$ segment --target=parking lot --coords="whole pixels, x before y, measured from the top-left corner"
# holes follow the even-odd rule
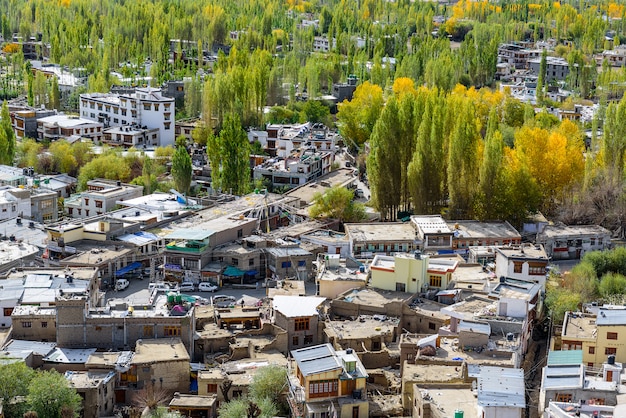
[[[212,296],[217,295],[223,295],[232,296],[238,299],[243,295],[246,295],[261,299],[266,297],[266,289],[262,285],[260,280],[258,287],[242,289],[235,288],[228,286],[220,288],[214,292],[201,292],[197,290],[182,293],[190,295],[203,297],[208,299]],[[121,291],[109,290],[106,293],[106,299],[119,298],[131,298],[138,292],[148,289],[150,282],[148,279],[131,279],[129,286],[127,289]],[[307,281],[305,285],[307,295],[315,295],[315,283]]]

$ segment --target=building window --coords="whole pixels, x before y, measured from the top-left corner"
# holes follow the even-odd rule
[[[24,321],[21,324],[23,329],[24,328],[31,328],[32,326],[32,322],[28,321]]]
[[[560,394],[560,393],[556,395],[556,402],[561,402],[570,403],[572,400],[572,394]]]
[[[610,340],[617,340],[618,338],[618,334],[614,332],[607,332],[607,339]]]
[[[298,346],[299,344],[299,337],[297,336],[293,336],[292,339],[292,345],[294,346]]]
[[[605,355],[615,355],[617,349],[614,347],[609,347],[605,348]]]
[[[522,263],[520,262],[514,262],[514,273],[522,273]]]
[[[436,324],[431,322],[430,321],[428,325],[429,329],[430,330],[436,330]]]
[[[151,103],[144,103],[143,105],[143,109],[147,111],[150,111],[151,109]]]
[[[213,383],[209,383],[208,385],[207,383],[207,393],[217,393],[218,385]]]
[[[165,130],[169,130],[171,125],[171,122],[165,122],[164,124],[164,128]]]
[[[290,268],[291,266],[291,262],[289,261],[284,261],[281,263],[281,267],[284,268]]]
[[[249,264],[250,268],[252,266],[254,266],[254,259],[249,259]]]
[[[304,344],[312,344],[313,342],[313,335],[305,335],[304,340]]]
[[[334,396],[338,394],[338,380],[321,380],[319,381],[313,381],[309,383],[309,396],[312,398],[316,398]]]
[[[406,290],[406,285],[403,283],[398,283],[397,281],[396,286],[396,291],[401,292],[405,292]]]
[[[164,329],[164,336],[180,336],[181,334],[181,328],[176,326],[165,326]]]
[[[89,209],[86,209],[85,211],[85,215],[88,216],[89,216],[89,211],[90,213]]]
[[[48,326],[48,322],[46,321],[42,321],[41,323],[41,327],[43,328],[47,328]]]
[[[10,308],[4,308],[3,311],[3,315],[6,317],[10,317],[12,313],[14,308],[12,307]]]
[[[297,331],[302,331],[309,330],[310,324],[310,318],[295,318],[294,323],[294,330]]]
[[[146,337],[153,337],[154,335],[154,329],[152,325],[147,325],[143,327],[143,336]]]
[[[441,286],[442,280],[440,276],[429,276],[429,286],[432,287],[440,288]]]
[[[240,238],[243,236],[243,231],[242,229],[238,229],[237,232],[237,237]]]
[[[98,200],[95,200],[95,207],[98,208],[102,208],[103,206],[103,202]]]
[[[566,351],[569,350],[581,350],[582,348],[582,342],[578,341],[565,340],[563,341],[562,342],[562,350]]]
[[[595,354],[595,348],[594,346],[590,346],[588,349],[588,353],[591,354]]]

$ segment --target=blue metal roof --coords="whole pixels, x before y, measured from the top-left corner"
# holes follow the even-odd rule
[[[583,360],[583,350],[563,350],[561,351],[549,351],[548,356],[547,365],[551,366],[562,365],[580,365]]]
[[[115,272],[115,276],[122,276],[125,274],[142,267],[142,264],[139,262],[134,262],[120,269]]]
[[[343,368],[338,361],[333,348],[328,344],[324,344],[316,346],[291,351],[291,353],[297,364],[299,369],[303,376],[321,373],[327,371],[334,370]]]

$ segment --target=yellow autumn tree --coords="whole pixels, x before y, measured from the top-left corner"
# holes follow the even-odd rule
[[[515,134],[515,148],[512,152],[513,163],[519,166],[526,167],[540,188],[543,199],[542,210],[550,211],[563,198],[565,193],[582,180],[584,172],[583,145],[582,138],[577,127],[569,121],[564,121],[561,125],[552,131],[539,128],[524,126]]]
[[[393,92],[396,96],[400,96],[405,93],[415,94],[416,90],[414,85],[414,81],[410,78],[406,77],[400,77],[395,80],[392,88]]]

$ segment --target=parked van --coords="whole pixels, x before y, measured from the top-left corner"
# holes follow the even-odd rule
[[[115,284],[115,290],[120,291],[124,290],[129,287],[130,282],[126,279],[117,279],[116,283]]]

